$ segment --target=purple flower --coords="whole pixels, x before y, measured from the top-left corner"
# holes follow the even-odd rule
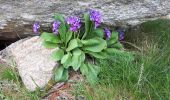
[[[34,33],[38,33],[39,31],[40,26],[39,22],[35,22],[33,25],[33,31]]]
[[[70,30],[74,32],[78,32],[77,31],[81,26],[81,21],[79,17],[73,16],[69,16],[66,20],[67,24],[71,25],[70,26]]]
[[[99,26],[101,24],[102,20],[102,16],[100,12],[95,10],[91,10],[89,11],[90,15],[90,20],[95,22],[95,28]]]
[[[53,25],[52,31],[53,29],[53,33],[57,35],[58,34],[58,30],[60,26],[60,22],[58,21],[54,21],[52,27]]]
[[[120,41],[124,40],[125,36],[125,32],[122,30],[118,30],[119,34],[119,41]]]
[[[111,32],[108,28],[104,28],[104,32],[105,32],[106,39],[110,39],[111,37]]]

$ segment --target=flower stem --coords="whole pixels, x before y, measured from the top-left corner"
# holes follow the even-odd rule
[[[73,32],[74,36],[74,38],[76,38],[76,34],[77,33]]]
[[[77,40],[79,38],[80,30],[77,34]]]
[[[87,35],[87,33],[90,33],[92,29],[92,25],[93,26],[91,22],[89,32],[85,32],[85,33],[82,38],[82,41]]]
[[[82,40],[86,37],[87,33],[88,32],[85,32],[82,38]]]

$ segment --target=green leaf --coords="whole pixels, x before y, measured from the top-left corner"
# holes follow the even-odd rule
[[[81,70],[82,75],[88,75],[89,71],[88,70],[88,65],[83,63],[82,63],[80,67],[80,72]]]
[[[118,40],[118,32],[112,32],[111,37],[108,41],[108,45],[111,45],[117,42]]]
[[[70,55],[72,54],[69,53],[65,54],[61,60],[61,64],[63,64],[72,56]]]
[[[81,40],[81,41],[83,45],[82,49],[83,47],[83,50],[85,50],[93,52],[100,52],[107,47],[107,45],[106,41],[98,37],[94,37],[96,38],[85,40]]]
[[[56,13],[54,17],[54,19],[59,21],[63,23],[65,22],[64,16],[60,14]]]
[[[97,66],[93,64],[89,63],[82,63],[80,69],[80,70],[83,76],[84,75],[85,75],[87,79],[88,82],[93,85],[97,83],[98,79],[98,75],[100,71],[100,67]]]
[[[66,41],[66,37],[67,29],[65,25],[65,23],[61,23],[60,26],[59,30],[59,34],[61,38],[64,42]]]
[[[98,74],[100,71],[100,67],[97,66],[93,64],[89,63],[88,62],[88,66],[89,70],[87,71],[89,71],[87,75],[86,76],[87,79],[90,84],[95,85],[97,83],[98,79]]]
[[[61,66],[55,70],[55,74],[54,78],[56,82],[63,81],[69,80],[68,79],[68,70],[66,68],[65,70],[63,66]]]
[[[51,56],[54,61],[58,61],[61,60],[64,55],[64,51],[62,49],[58,49],[60,50],[57,50],[51,53],[53,54]]]
[[[71,59],[72,55],[69,53],[66,54],[66,56],[65,54],[61,60],[61,65],[62,63],[64,68],[68,68],[69,67],[71,63]]]
[[[81,54],[82,56],[82,51],[79,49],[75,49],[74,51],[73,49],[73,54],[71,62],[72,61],[71,67],[72,66],[75,72],[76,71],[79,69],[79,68],[82,62],[83,61],[79,61],[82,59],[81,56],[82,58]]]
[[[119,42],[118,42],[114,44],[113,43],[112,47],[120,50],[123,49],[123,45]]]
[[[96,76],[92,73],[89,72],[88,76],[87,74],[86,76],[87,80],[91,85],[95,85],[98,81],[99,80],[97,76]]]
[[[71,38],[73,33],[70,31],[68,31],[66,35],[66,45],[70,40]]]
[[[107,54],[108,52],[108,55],[120,55],[124,53],[124,51],[113,48],[108,48],[104,50]]]
[[[55,70],[55,78],[54,76],[55,80],[56,81],[60,81],[62,77],[64,71],[64,67],[61,66]]]
[[[49,49],[52,49],[57,47],[59,46],[55,43],[52,43],[47,41],[43,41],[42,45],[43,43],[43,47],[44,46]]]
[[[61,42],[58,36],[57,36],[52,33],[43,32],[41,35],[41,38],[45,41],[53,43],[60,43]]]
[[[70,51],[80,46],[81,46],[79,40],[77,39],[73,39],[69,42],[68,47],[66,50],[66,51]]]
[[[59,34],[63,42],[66,42],[66,38],[67,28],[65,23],[65,19],[63,15],[59,14],[55,14],[54,19],[60,21],[61,23],[60,24],[59,33],[61,34]]]
[[[96,29],[95,29],[93,34],[95,35],[93,36],[99,36],[97,37],[103,38],[104,36],[104,30],[99,28],[98,28]]]
[[[69,69],[64,69],[63,74],[60,80],[61,81],[67,81],[69,77],[68,70]]]
[[[84,62],[85,60],[85,54],[82,50],[81,52],[81,56],[80,54],[79,60],[80,62]]]
[[[92,56],[96,58],[102,59],[106,59],[108,57],[106,52],[102,51],[103,52],[85,52]]]
[[[88,64],[90,72],[92,72],[96,77],[98,75],[100,71],[100,67],[97,66],[93,64],[89,63]]]
[[[85,33],[88,33],[90,30],[90,17],[88,13],[86,13],[85,15],[84,13],[85,25]]]

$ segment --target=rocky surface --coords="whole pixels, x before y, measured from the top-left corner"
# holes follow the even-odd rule
[[[32,91],[36,89],[37,85],[41,88],[45,86],[52,77],[54,68],[57,67],[57,63],[50,59],[50,55],[54,49],[46,49],[46,48],[42,46],[42,44],[41,40],[39,36],[34,36],[36,37],[29,38],[22,40],[16,42],[12,44],[4,50],[0,52],[0,59],[8,63],[13,64],[15,63],[22,80],[27,89],[31,90]]]
[[[170,1],[168,0],[0,0],[0,40],[5,38],[9,39],[14,38],[21,38],[26,36],[32,32],[31,26],[34,21],[40,21],[44,26],[45,27],[50,27],[48,26],[53,20],[52,16],[57,12],[57,13],[61,13],[67,16],[70,15],[82,15],[82,13],[88,11],[90,8],[98,10],[102,13],[103,17],[103,20],[104,24],[111,25],[119,26],[126,25],[135,25],[148,20],[152,20],[159,17],[167,15],[170,11]]]

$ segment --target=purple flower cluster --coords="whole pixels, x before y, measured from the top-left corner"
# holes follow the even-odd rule
[[[52,31],[53,29],[53,33],[57,35],[58,33],[59,28],[60,26],[60,22],[58,21],[54,21],[52,25],[53,26]]]
[[[102,16],[100,12],[95,10],[91,10],[89,11],[90,15],[90,20],[95,22],[95,28],[99,26],[101,24],[102,20]]]
[[[125,32],[122,30],[118,30],[119,34],[119,41],[123,41],[125,37]]]
[[[111,32],[108,28],[104,28],[104,32],[105,32],[106,39],[110,39],[111,37]]]
[[[40,26],[39,22],[35,22],[33,25],[33,31],[34,33],[38,33],[39,32]]]
[[[81,21],[79,17],[73,16],[69,16],[66,20],[67,24],[71,25],[70,26],[70,30],[74,32],[78,32],[77,31],[81,26]]]
[[[77,32],[78,30],[81,26],[81,21],[79,17],[73,16],[69,16],[66,20],[67,24],[71,25],[70,26],[70,30],[74,32]],[[102,16],[100,12],[95,10],[90,10],[89,12],[90,16],[90,20],[94,22],[95,24],[95,28],[96,28],[101,24],[102,20]],[[54,21],[52,25],[52,30],[54,34],[58,34],[58,31],[61,23],[58,21]],[[33,25],[33,30],[36,34],[37,33],[39,32],[40,26],[39,22],[35,22]],[[106,28],[107,33],[109,34],[107,30]],[[106,36],[109,38],[109,35]]]

